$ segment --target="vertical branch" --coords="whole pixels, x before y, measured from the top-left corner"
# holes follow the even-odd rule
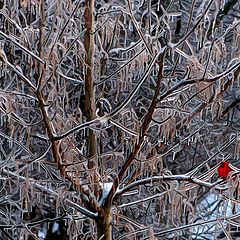
[[[40,58],[43,59],[44,55],[44,43],[43,45],[44,37],[44,33],[45,35],[44,28],[45,24],[44,17],[44,0],[40,0],[40,5],[39,10],[40,8],[39,26],[39,36],[38,49],[38,53]],[[37,89],[38,91],[42,84],[42,79],[44,79],[45,67],[47,65],[44,65],[40,63],[38,63],[38,76]]]
[[[38,68],[38,84],[36,92],[39,104],[39,107],[43,117],[43,121],[45,125],[48,136],[52,143],[51,147],[53,158],[61,175],[76,185],[75,179],[65,171],[65,167],[62,163],[61,153],[60,146],[60,140],[54,139],[55,134],[55,130],[53,125],[49,117],[45,102],[46,100],[42,88],[44,84],[44,80],[46,75],[46,64],[39,63]],[[94,106],[93,76],[93,69],[92,71],[93,59],[92,61],[94,46],[93,35],[91,35],[92,23],[89,25],[89,20],[92,21],[93,15],[89,18],[89,11],[87,11],[87,18],[88,20],[86,25],[91,27],[88,31],[86,38],[87,45],[86,49],[88,49],[86,57],[86,62],[88,67],[87,72],[86,79],[86,89],[87,95],[91,101],[86,101],[87,103],[91,103],[90,105],[86,104],[88,109],[87,114],[88,119],[94,118],[95,109]],[[43,47],[44,37],[45,32],[44,31],[44,0],[40,0],[40,11],[41,9],[40,17],[39,30],[40,34],[38,48],[40,58],[44,58],[44,51]],[[86,196],[88,200],[87,204],[96,210],[98,210],[98,205],[94,197],[90,191],[88,187],[84,187],[78,184],[81,193]],[[94,149],[96,148],[94,144],[94,148],[92,142],[95,143],[95,141],[90,141],[89,148],[95,153]],[[92,14],[93,12],[93,4],[92,6]],[[75,12],[75,8],[73,12]],[[63,29],[61,33],[62,35]],[[92,132],[93,138],[94,136]]]
[[[44,0],[40,0],[40,5],[39,9],[40,7],[40,11],[39,28],[39,36],[38,49],[39,57],[42,58],[43,56],[43,48],[44,32],[44,28],[45,24],[44,17]]]
[[[58,148],[59,148],[59,141],[53,141],[54,134],[54,130],[48,115],[48,113],[46,109],[45,102],[44,94],[42,92],[43,80],[45,79],[46,69],[46,64],[40,63],[38,63],[38,78],[36,94],[37,97],[39,102],[39,107],[42,114],[44,123],[46,127],[48,136],[52,141],[51,150],[52,150],[53,158],[57,166],[57,167],[60,171],[62,176],[66,175],[65,174],[64,169],[61,163],[61,159]],[[40,4],[39,9],[40,9],[39,30],[39,35],[38,50],[39,56],[42,60],[44,57],[44,43],[43,45],[45,35],[44,26],[45,28],[44,7],[44,0],[40,0]]]
[[[58,150],[59,142],[60,141],[54,141],[53,139],[54,135],[54,131],[52,125],[48,116],[47,109],[46,111],[45,103],[42,92],[40,91],[41,92],[37,92],[37,96],[39,103],[39,107],[43,116],[43,120],[46,127],[48,136],[52,141],[52,152],[54,160],[57,165],[58,170],[59,169],[62,176],[66,176],[65,175],[64,169],[61,163],[61,158]]]
[[[156,107],[158,97],[160,93],[163,66],[164,54],[163,52],[160,56],[160,61],[158,62],[159,68],[157,82],[157,84],[153,98],[147,114],[140,130],[140,134],[139,137],[138,142],[135,146],[132,152],[129,156],[128,158],[123,165],[117,177],[114,181],[113,186],[110,191],[106,199],[105,203],[106,207],[110,207],[112,203],[114,195],[118,187],[126,172],[132,163],[139,152],[140,152],[142,144],[144,143],[145,136],[149,127],[150,123],[151,123],[153,114]]]
[[[86,0],[85,12],[84,13],[86,32],[85,31],[84,45],[86,53],[85,60],[86,66],[87,66],[85,78],[85,107],[87,119],[87,121],[91,121],[91,120],[95,119],[95,102],[94,79],[94,73],[93,75],[94,68],[93,64],[94,48],[94,34],[93,36],[94,28],[94,0]],[[89,130],[88,154],[89,158],[95,155],[96,153],[96,141],[94,132],[91,130]],[[89,161],[89,167],[90,169],[94,167],[93,161]]]
[[[85,25],[86,29],[84,38],[85,56],[86,75],[85,76],[85,109],[87,121],[90,121],[96,118],[96,114],[95,113],[96,109],[95,100],[94,74],[94,16],[94,0],[85,0],[85,12],[84,10]],[[97,170],[97,163],[95,160],[94,156],[96,156],[97,150],[97,144],[95,134],[92,129],[88,129],[87,155],[88,159],[88,169],[91,175],[91,178],[93,189],[95,196],[99,196],[99,192],[98,177],[96,172]]]

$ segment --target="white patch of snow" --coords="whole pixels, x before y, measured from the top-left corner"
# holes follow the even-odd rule
[[[54,221],[51,232],[54,233],[59,231],[59,223],[55,222]]]
[[[113,183],[111,182],[107,182],[109,183],[103,183],[103,189],[102,198],[105,199],[108,195],[113,185]]]
[[[99,200],[100,205],[102,204],[107,197],[113,185],[113,182],[109,182],[105,183],[100,183],[100,185],[102,188],[102,196],[100,202]]]
[[[47,234],[47,229],[45,228],[38,230],[38,235],[39,239],[44,240],[46,238]]]

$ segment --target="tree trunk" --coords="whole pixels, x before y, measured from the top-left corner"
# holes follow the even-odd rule
[[[93,64],[94,50],[94,34],[92,34],[94,31],[94,0],[86,0],[85,5],[86,3],[84,15],[85,21],[86,33],[85,31],[84,45],[86,53],[85,58],[86,68],[85,83],[85,106],[87,121],[94,120],[92,119],[96,118],[95,112],[96,108],[95,103],[94,77],[94,68]],[[91,130],[89,130],[88,153],[88,157],[93,157],[96,153],[96,141],[94,132]],[[90,169],[94,167],[93,161],[89,161],[90,166]]]
[[[112,219],[111,210],[109,209],[102,209],[104,210],[100,213],[99,214],[99,219],[97,221],[97,230],[98,240],[112,240]]]

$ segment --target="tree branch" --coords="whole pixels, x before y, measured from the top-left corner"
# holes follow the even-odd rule
[[[165,181],[184,181],[194,183],[198,185],[210,188],[214,187],[218,182],[210,183],[203,181],[197,178],[186,175],[172,175],[168,176],[155,176],[139,180],[138,180],[119,190],[118,189],[114,197],[114,200],[118,197],[122,195],[124,193],[130,190],[135,187],[139,187],[138,186],[150,183],[154,183],[159,182],[159,183]]]
[[[111,206],[115,192],[117,191],[119,184],[124,176],[129,167],[134,160],[136,156],[139,152],[144,141],[147,131],[152,120],[152,117],[154,113],[156,107],[157,101],[158,95],[159,97],[160,92],[162,77],[162,73],[164,64],[163,60],[164,60],[165,51],[163,50],[159,52],[151,62],[143,78],[142,79],[130,95],[119,108],[117,108],[113,115],[114,115],[122,109],[131,99],[140,87],[143,82],[150,72],[150,71],[158,56],[160,55],[160,61],[158,62],[159,68],[156,89],[148,112],[142,125],[138,139],[138,143],[135,145],[134,149],[128,158],[123,165],[120,171],[115,179],[113,183],[113,185],[106,199],[105,204],[108,209]]]
[[[38,189],[46,192],[52,196],[59,198],[59,194],[53,190],[47,187],[37,183],[33,181],[34,180],[30,178],[26,178],[22,176],[19,176],[19,175],[7,170],[4,169],[0,172],[2,173],[9,176],[10,174],[10,176],[23,181],[27,181],[31,183],[33,187],[35,187]],[[92,219],[94,219],[99,215],[96,213],[92,212],[89,210],[70,200],[63,196],[63,200],[70,206],[74,208],[76,210],[80,212],[84,215]]]

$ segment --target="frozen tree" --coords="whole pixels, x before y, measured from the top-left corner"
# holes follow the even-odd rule
[[[221,161],[227,160],[238,167],[240,144],[239,132],[240,106],[239,82],[240,62],[239,54],[240,10],[238,1],[227,1],[217,0],[205,1],[195,0],[191,1],[97,0],[60,1],[52,0],[2,0],[0,4],[0,177],[1,184],[0,205],[0,239],[99,239],[196,239],[213,238],[223,235],[229,238],[239,219],[238,176],[236,171],[226,180],[217,179],[216,169]]]

